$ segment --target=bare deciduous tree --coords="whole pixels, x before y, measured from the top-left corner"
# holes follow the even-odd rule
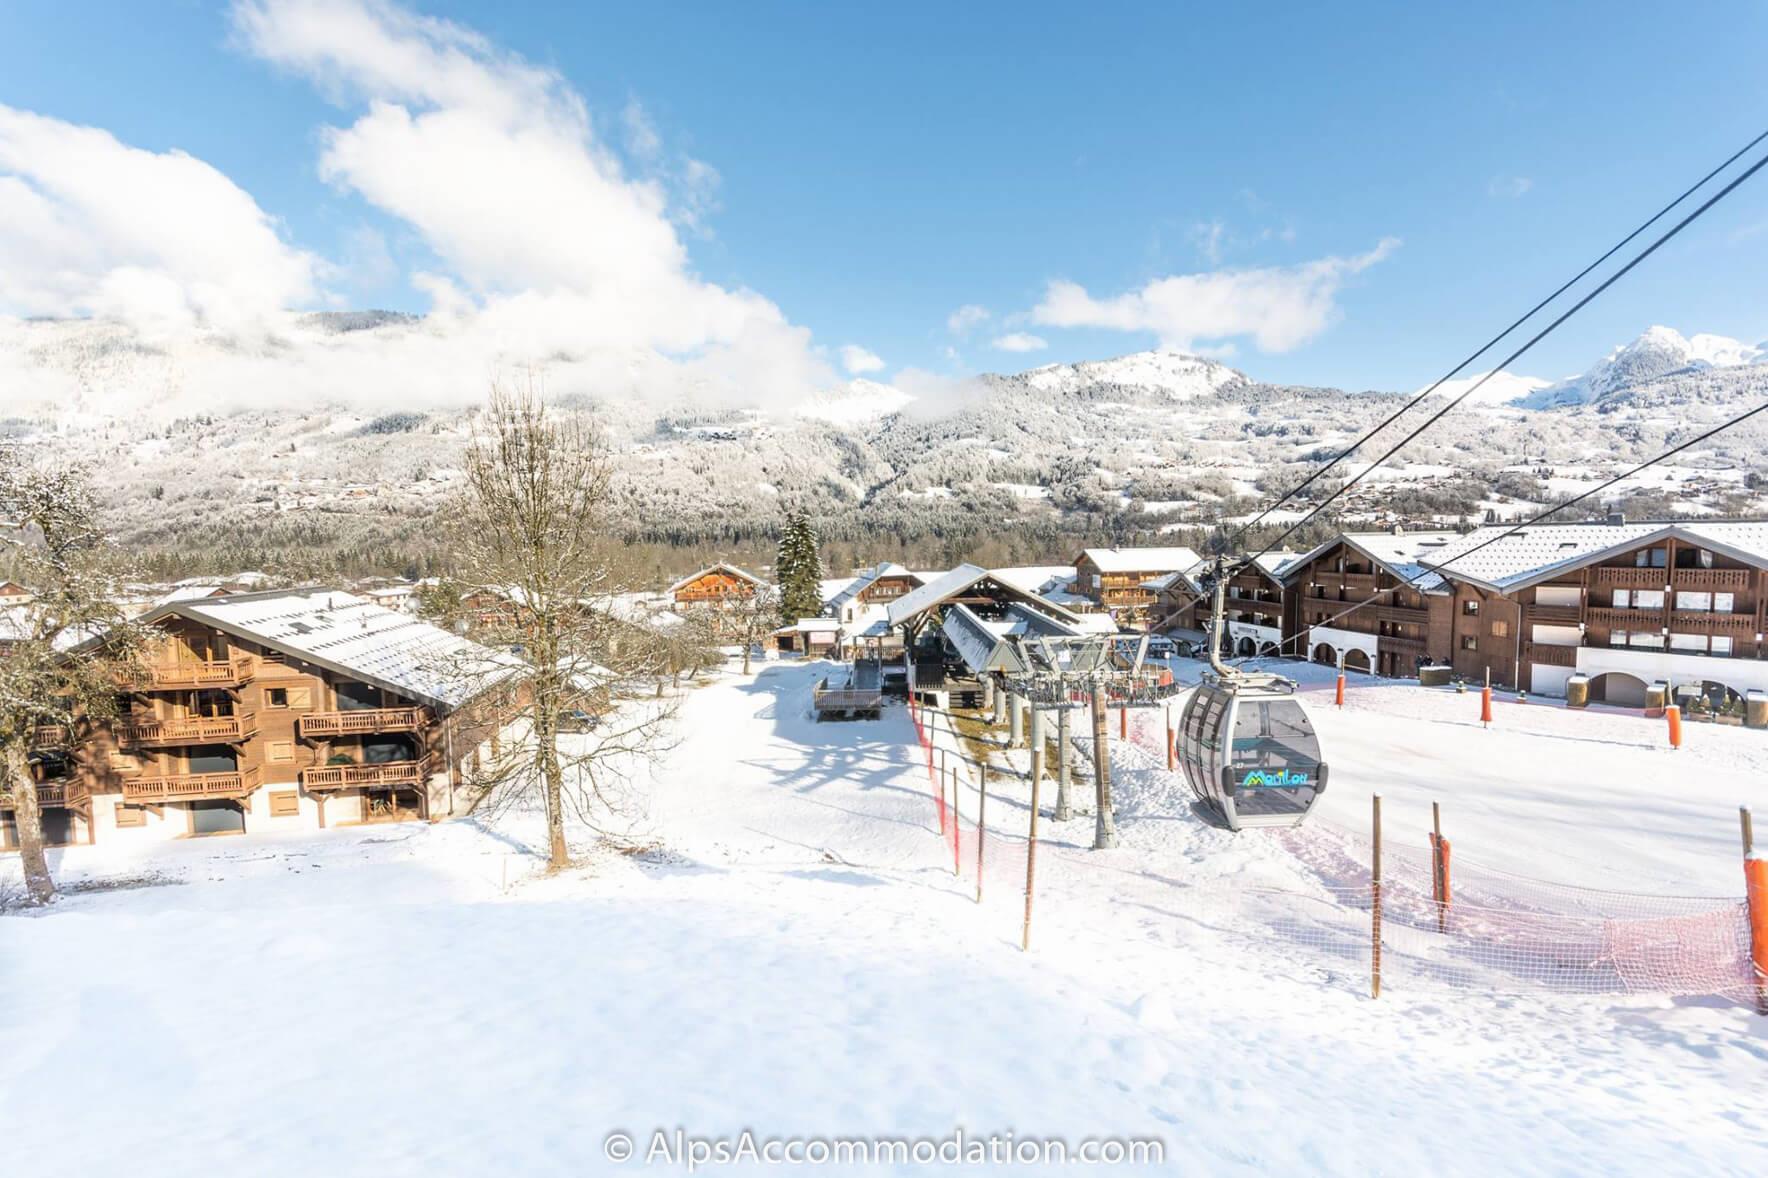
[[[544,809],[550,867],[567,866],[566,807],[591,830],[606,834],[612,820],[633,811],[629,785],[635,771],[662,749],[674,699],[639,700],[625,689],[662,672],[668,655],[661,644],[613,640],[626,629],[613,600],[621,588],[617,543],[606,534],[610,505],[610,462],[606,444],[591,418],[550,408],[531,378],[519,388],[494,387],[466,457],[467,493],[462,508],[461,555],[464,575],[472,585],[503,595],[512,607],[474,636],[482,642],[506,645],[529,664],[521,718],[528,737],[502,746],[476,776],[490,812],[536,796]]]
[[[111,552],[96,521],[96,510],[84,473],[70,466],[36,466],[16,447],[0,447],[0,528],[15,576],[34,594],[32,601],[0,611],[0,745],[5,775],[0,787],[14,813],[28,903],[41,904],[54,899],[55,887],[46,856],[41,804],[35,770],[47,749],[72,746],[78,727],[113,717],[120,681],[137,665],[147,633],[122,614]]]
[[[751,674],[751,659],[754,648],[768,637],[776,627],[781,606],[778,588],[770,585],[757,585],[749,595],[738,600],[732,607],[732,627],[742,645],[742,674]]]

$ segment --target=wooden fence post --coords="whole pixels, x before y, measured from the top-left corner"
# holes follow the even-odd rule
[[[1028,951],[1033,906],[1037,827],[1039,812],[1039,782],[1035,777],[1032,782],[1029,831],[1028,838],[1024,920],[1022,934],[1022,950]]]
[[[1745,857],[1746,898],[1750,931],[1751,953],[1757,1010],[1768,1016],[1768,861],[1756,855],[1753,845],[1753,827],[1751,811],[1746,807],[1740,807],[1740,821]]]
[[[1379,998],[1381,989],[1382,853],[1381,838],[1381,799],[1378,793],[1372,796],[1372,823],[1373,841],[1371,897],[1372,901],[1372,997]]]
[[[979,762],[979,803],[976,872],[976,903],[982,903],[984,855],[986,839],[986,816],[987,764]]]

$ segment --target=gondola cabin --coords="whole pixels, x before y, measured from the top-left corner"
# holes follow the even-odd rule
[[[1193,693],[1180,719],[1178,758],[1196,797],[1222,818],[1231,831],[1256,826],[1288,826],[1300,824],[1324,791],[1328,774],[1318,736],[1290,681],[1272,675],[1253,679],[1207,679]]]

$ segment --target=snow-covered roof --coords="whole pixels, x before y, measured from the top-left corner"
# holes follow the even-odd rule
[[[215,598],[227,595],[227,591],[221,586],[213,583],[181,583],[170,591],[156,598],[153,604],[159,606],[179,602]]]
[[[677,581],[668,587],[666,592],[673,593],[701,578],[710,574],[724,572],[758,587],[765,584],[760,578],[736,566],[723,562],[718,562],[699,570]]]
[[[519,674],[526,665],[513,655],[488,648],[429,623],[339,590],[310,588],[171,603],[151,611],[142,621],[150,623],[171,615],[187,617],[333,671],[379,685],[398,694],[455,709],[488,688]]]
[[[821,617],[803,617],[793,623],[778,628],[772,633],[777,634],[796,632],[808,633],[813,632],[833,632],[841,629],[841,623],[836,619]]]
[[[1272,575],[1290,581],[1308,564],[1341,542],[1357,550],[1395,576],[1409,583],[1420,592],[1437,593],[1445,591],[1447,583],[1430,568],[1434,558],[1462,538],[1463,534],[1453,531],[1389,532],[1343,533],[1284,563]]]
[[[1073,565],[1025,566],[998,568],[991,570],[998,580],[1057,604],[1092,606],[1092,599],[1072,591],[1077,572]]]
[[[881,579],[889,577],[900,577],[912,579],[918,583],[925,583],[926,578],[897,563],[884,562],[851,579],[843,590],[827,600],[828,606],[838,610]]]
[[[993,578],[1006,588],[1032,600],[1043,610],[1069,623],[1077,622],[1079,615],[1028,590],[1023,589],[1006,579],[997,577],[989,570],[974,564],[966,563],[937,577],[890,603],[887,608],[890,625],[897,626],[950,597],[963,593],[984,579]]]
[[[1672,538],[1768,569],[1768,521],[1750,521],[1670,521],[1592,522],[1530,525],[1507,535],[1507,526],[1489,526],[1455,537],[1455,542],[1423,560],[1425,564],[1453,579],[1464,580],[1502,593],[1512,591],[1624,551]]]
[[[1171,572],[1189,568],[1197,563],[1199,556],[1194,550],[1184,546],[1164,547],[1088,548],[1082,551],[1076,562],[1083,558],[1089,560],[1104,573]]]
[[[855,577],[823,579],[819,583],[819,598],[826,608],[832,607],[837,597],[841,597],[859,578]]]

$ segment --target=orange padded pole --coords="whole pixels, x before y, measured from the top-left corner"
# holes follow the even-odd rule
[[[1751,954],[1755,977],[1755,986],[1758,1011],[1768,1015],[1768,860],[1752,857],[1744,861],[1751,941]]]
[[[1673,704],[1666,707],[1665,712],[1668,728],[1668,735],[1670,744],[1673,749],[1679,749],[1682,744],[1682,729],[1681,714],[1679,706]]]
[[[1335,695],[1335,703],[1338,708],[1344,707],[1345,691],[1345,675],[1342,669],[1338,673],[1336,680]]]

